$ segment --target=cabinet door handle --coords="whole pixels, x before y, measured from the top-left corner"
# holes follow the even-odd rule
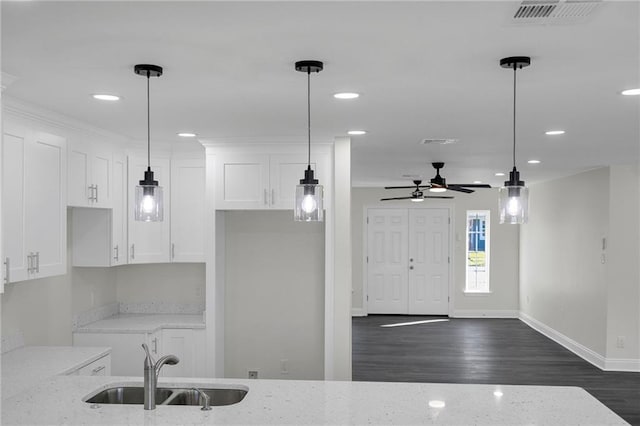
[[[39,252],[36,252],[35,257],[36,261],[35,272],[38,273],[40,272],[39,267],[40,262],[39,257]]]
[[[135,244],[132,244],[131,247],[131,259],[135,259]]]
[[[98,184],[94,185],[95,189],[95,196],[94,200],[97,204],[98,202],[98,185],[96,185]]]
[[[4,282],[8,284],[9,282],[10,284],[10,258],[8,257],[6,257],[4,263],[5,269],[5,273]]]
[[[32,273],[33,271],[33,252],[29,252],[31,253],[27,256],[27,271],[28,273]]]
[[[152,340],[153,346],[153,351],[157,356],[158,352],[158,340],[159,339],[155,338]]]
[[[119,245],[116,245],[114,248],[114,260],[117,262],[119,259]]]
[[[89,198],[88,196],[89,201],[93,201],[93,202],[97,201],[97,194],[96,196],[97,189],[97,185],[89,185]]]
[[[95,375],[106,368],[107,367],[103,365],[98,367],[97,367],[92,370],[92,375]]]
[[[275,205],[276,201],[274,200],[276,200],[275,189],[272,189],[271,192],[271,205]]]
[[[269,205],[268,198],[268,192],[266,188],[264,190],[264,203],[267,207]]]
[[[175,243],[172,243],[171,248],[171,258],[174,259],[175,257]]]

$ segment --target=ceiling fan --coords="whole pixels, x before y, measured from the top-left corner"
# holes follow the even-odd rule
[[[432,165],[436,170],[436,176],[430,180],[430,184],[422,186],[418,185],[417,184],[416,191],[424,188],[428,188],[430,192],[444,192],[447,190],[455,191],[465,193],[472,193],[475,191],[467,188],[491,188],[491,186],[487,184],[447,184],[446,179],[441,176],[439,172],[444,166],[445,162],[433,162]],[[414,187],[406,186],[389,186],[384,189],[411,189]]]
[[[429,186],[419,186],[423,182],[420,180],[413,180],[415,186],[397,187],[385,187],[385,189],[396,188],[410,189],[414,189],[410,196],[406,197],[383,198],[379,201],[402,200],[409,199],[414,202],[422,202],[425,198],[436,199],[451,199],[455,197],[449,196],[425,196],[421,188],[429,188]]]

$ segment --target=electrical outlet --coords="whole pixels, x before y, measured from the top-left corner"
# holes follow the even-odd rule
[[[616,347],[622,349],[624,349],[625,345],[625,336],[618,336],[617,338]]]
[[[251,379],[258,379],[258,371],[254,370],[249,370],[248,373],[248,378]]]
[[[281,366],[281,374],[286,375],[289,373],[288,366],[288,359],[282,359],[280,360]]]

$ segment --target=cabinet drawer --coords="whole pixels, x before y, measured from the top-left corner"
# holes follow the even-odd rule
[[[82,376],[111,376],[111,355],[107,355],[77,370],[77,375]]]

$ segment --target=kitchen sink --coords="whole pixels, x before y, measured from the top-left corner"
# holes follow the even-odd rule
[[[210,397],[210,406],[220,406],[231,405],[242,401],[248,391],[242,389],[198,388],[198,389]],[[191,388],[185,388],[183,389],[170,389],[174,392],[160,405],[203,405],[203,399],[199,391]]]
[[[102,390],[88,398],[84,399],[85,402],[93,404],[138,404],[142,405],[144,402],[144,386],[119,386]],[[156,405],[171,405],[198,406],[203,404],[202,396],[199,391],[193,388],[174,388],[162,387],[156,389]],[[236,388],[212,388],[198,387],[198,389],[210,397],[210,406],[220,406],[231,405],[242,401],[249,389],[240,387]]]
[[[85,401],[86,403],[109,404],[144,404],[144,388],[142,387],[126,386],[128,387],[115,387],[106,389],[98,393]],[[156,403],[159,404],[173,394],[171,389],[162,388],[156,390]]]

